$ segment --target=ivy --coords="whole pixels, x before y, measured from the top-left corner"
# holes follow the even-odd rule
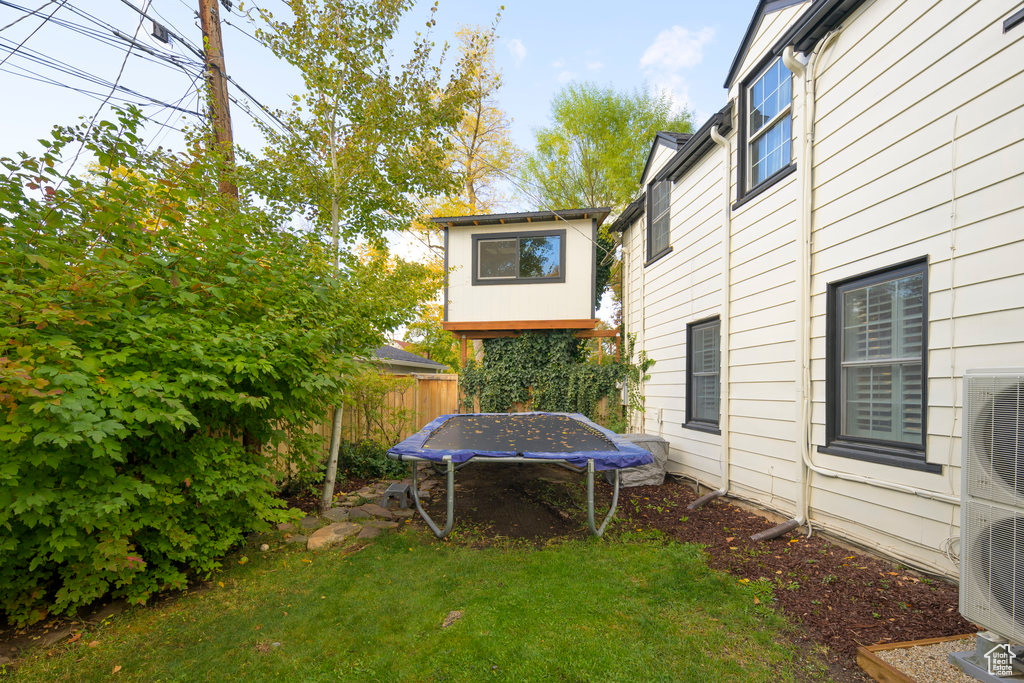
[[[513,412],[527,410],[581,413],[598,422],[621,429],[625,426],[618,402],[621,388],[625,383],[628,407],[632,410],[642,410],[642,398],[637,387],[653,363],[640,351],[636,364],[631,362],[633,339],[629,338],[620,361],[609,355],[600,361],[587,355],[585,340],[576,337],[569,329],[547,332],[529,332],[519,336],[484,340],[484,353],[482,363],[471,358],[460,371],[463,408],[471,411],[478,408],[481,412]]]

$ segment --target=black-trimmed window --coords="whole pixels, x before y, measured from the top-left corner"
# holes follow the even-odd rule
[[[720,415],[720,319],[716,317],[688,324],[686,334],[686,426],[698,429],[717,431]]]
[[[565,281],[565,230],[556,230],[472,235],[473,263],[473,285],[498,284],[515,284]]]
[[[666,180],[652,182],[648,187],[647,228],[647,261],[653,260],[666,253],[670,250],[670,216],[671,194],[671,181]]]
[[[925,463],[927,399],[927,260],[919,260],[870,273],[829,285],[827,308],[827,445],[819,451],[878,462],[928,469],[938,468]]]

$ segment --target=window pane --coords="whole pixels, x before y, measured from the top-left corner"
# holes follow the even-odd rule
[[[479,278],[516,278],[516,264],[518,248],[516,239],[495,239],[493,240],[479,240],[478,245],[479,253],[478,258]]]
[[[750,105],[748,135],[754,135],[767,123],[790,104],[792,95],[791,74],[779,59],[750,88],[749,93]]]
[[[560,236],[543,236],[545,237],[519,238],[519,277],[523,278],[546,277],[558,277],[560,273]]]
[[[691,347],[686,351],[691,355],[687,380],[687,386],[689,406],[688,419],[692,420],[715,423],[719,422],[720,386],[720,323],[718,320],[691,327],[689,334]]]
[[[841,294],[842,331],[840,357],[842,365],[841,388],[841,429],[843,435],[917,445],[922,445],[924,416],[922,407],[925,382],[922,359],[924,334],[925,274],[919,273],[847,290]]]

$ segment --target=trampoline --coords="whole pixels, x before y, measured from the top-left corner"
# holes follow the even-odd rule
[[[438,538],[447,536],[454,524],[454,472],[472,462],[497,463],[553,463],[577,472],[586,472],[588,526],[594,535],[600,537],[616,510],[620,484],[620,469],[653,463],[651,453],[591,421],[581,414],[530,412],[526,413],[483,413],[442,415],[389,450],[388,455],[396,460],[410,462],[412,471],[412,495],[416,510]],[[443,528],[439,527],[424,510],[420,502],[417,478],[419,462],[428,462],[444,466],[446,473],[446,520]],[[594,471],[614,471],[613,494],[608,513],[600,525],[596,524],[594,506]]]

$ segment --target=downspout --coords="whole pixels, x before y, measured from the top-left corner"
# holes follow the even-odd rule
[[[798,231],[799,229],[797,269],[797,347],[798,379],[796,391],[797,414],[795,439],[800,455],[797,465],[797,487],[794,518],[765,531],[755,534],[751,538],[756,541],[772,539],[808,523],[808,505],[807,496],[810,429],[809,323],[811,213],[811,170],[812,166],[809,122],[811,109],[808,83],[813,72],[808,72],[805,64],[797,59],[793,47],[787,44],[782,55],[782,61],[792,74],[801,78],[803,89],[800,99],[800,112],[801,130],[799,155],[797,160],[800,177]]]
[[[807,523],[810,536],[808,491],[811,472],[824,476],[914,495],[922,498],[956,504],[960,502],[959,497],[859,475],[840,472],[815,465],[812,461],[810,451],[810,322],[809,318],[813,186],[813,148],[815,105],[815,74],[820,56],[840,34],[841,28],[827,35],[805,64],[797,59],[792,46],[786,46],[782,56],[783,62],[792,73],[803,77],[801,154],[798,160],[801,176],[800,198],[801,208],[799,223],[800,230],[798,272],[799,295],[797,329],[800,370],[799,384],[797,392],[798,444],[800,459],[798,466],[798,486],[795,517],[773,528],[752,536],[752,540],[766,540],[777,537]]]
[[[728,140],[720,134],[718,123],[710,129],[710,137],[724,151],[723,174],[723,191],[724,207],[723,211],[722,264],[722,307],[720,321],[720,385],[722,389],[720,425],[721,439],[721,473],[720,488],[697,499],[688,505],[688,509],[693,510],[714,499],[728,494],[730,481],[731,430],[730,425],[731,406],[730,401],[730,345],[731,323],[731,150]]]

